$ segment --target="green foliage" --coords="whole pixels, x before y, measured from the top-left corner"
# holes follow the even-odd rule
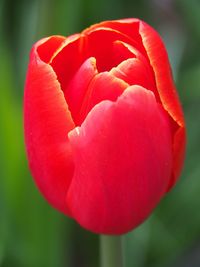
[[[180,181],[176,188],[165,197],[150,219],[137,229],[124,237],[126,261],[126,267],[161,267],[180,266],[182,255],[188,253],[189,266],[197,266],[192,255],[192,247],[198,246],[200,239],[200,212],[199,214],[200,168],[199,162],[200,132],[199,120],[200,114],[200,55],[199,51],[200,43],[200,5],[198,0],[157,1],[117,0],[106,1],[80,0],[61,0],[57,1],[49,0],[17,1],[9,0],[5,1],[1,0],[0,5],[0,106],[0,146],[1,150],[0,159],[0,210],[1,214],[0,223],[0,266],[5,267],[55,267],[98,266],[98,237],[82,229],[71,220],[56,212],[45,202],[36,189],[29,172],[26,159],[23,137],[23,119],[22,115],[23,95],[23,87],[29,51],[32,45],[37,39],[52,34],[60,34],[67,35],[79,31],[93,23],[103,20],[125,17],[139,17],[145,20],[159,30],[166,43],[186,116],[188,135],[188,144],[185,168]]]

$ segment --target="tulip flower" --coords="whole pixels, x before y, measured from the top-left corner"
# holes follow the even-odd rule
[[[185,147],[185,127],[183,114],[174,83],[166,50],[157,32],[144,22],[138,19],[123,19],[114,21],[107,21],[94,25],[80,33],[68,37],[58,36],[47,37],[37,42],[32,48],[25,87],[24,108],[25,140],[30,170],[39,189],[50,204],[56,209],[77,221],[81,226],[95,233],[112,234],[118,235],[131,231],[147,219],[163,197],[175,184],[180,174],[183,163]]]

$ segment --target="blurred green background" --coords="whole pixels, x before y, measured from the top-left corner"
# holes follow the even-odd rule
[[[186,117],[188,133],[188,143],[186,163],[180,182],[163,200],[150,219],[137,229],[124,237],[124,251],[126,258],[126,267],[195,267],[200,266],[200,152],[200,18],[200,0],[148,0],[101,0],[97,1],[93,0],[28,0],[0,0],[0,148],[1,152],[0,157],[0,267],[88,267],[99,266],[98,236],[81,229],[76,223],[51,208],[38,192],[33,182],[27,166],[23,138],[23,120],[22,116],[23,94],[23,89],[30,48],[35,41],[42,37],[54,34],[68,35],[80,31],[91,24],[103,20],[127,17],[138,17],[146,21],[158,30],[165,42],[173,68],[173,71]]]

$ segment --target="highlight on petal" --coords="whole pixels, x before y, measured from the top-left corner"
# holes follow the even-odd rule
[[[71,151],[68,139],[68,132],[75,127],[62,91],[51,66],[41,61],[37,53],[37,48],[36,46],[31,55],[31,60],[28,71],[25,89],[24,104],[24,118],[25,140],[29,161],[30,168],[37,184],[39,188],[50,204],[62,212],[70,215],[65,203],[66,193],[73,175],[74,167]]]
[[[167,114],[156,101],[152,92],[139,86],[129,86],[115,102],[107,100],[103,101],[95,106],[90,112],[81,126],[76,128],[69,133],[69,137],[75,166],[74,175],[67,194],[66,203],[71,212],[72,216],[85,228],[97,233],[112,234],[121,234],[129,231],[144,221],[155,207],[165,192],[169,182],[172,165],[172,144],[170,128]]]

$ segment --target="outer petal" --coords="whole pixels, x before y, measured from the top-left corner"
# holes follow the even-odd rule
[[[33,48],[31,54],[31,58],[28,70],[26,84],[25,88],[24,107],[25,141],[29,160],[30,168],[37,184],[41,191],[50,203],[56,208],[65,213],[69,214],[66,207],[65,200],[67,190],[73,174],[74,166],[72,160],[70,146],[68,140],[68,132],[74,128],[74,124],[67,106],[64,96],[52,67],[41,61],[37,53],[38,46],[42,44],[40,40]]]
[[[186,137],[186,132],[184,127],[179,127],[177,131],[175,132],[173,144],[173,170],[172,175],[167,191],[168,191],[173,187],[177,180],[180,175],[185,156]]]
[[[176,132],[174,138],[173,151],[174,157],[173,178],[173,182],[171,182],[171,186],[175,183],[182,168],[184,156],[185,148],[185,126],[183,114],[173,80],[170,66],[166,50],[161,39],[154,29],[153,29],[145,23],[141,21],[139,30],[142,37],[143,44],[149,57],[150,63],[154,71],[157,88],[162,104],[165,109],[170,115],[173,119],[182,129],[178,129],[177,134]]]
[[[77,128],[70,132],[69,138],[72,145],[75,164],[75,172],[67,196],[67,204],[71,211],[74,218],[84,227],[97,233],[112,234],[121,234],[131,230],[147,218],[155,207],[164,193],[169,182],[172,160],[172,155],[171,134],[168,117],[160,106],[156,101],[152,92],[138,86],[131,86],[118,98],[117,102],[104,101],[94,107],[88,115],[82,126]]]
[[[142,37],[143,44],[149,57],[150,63],[154,71],[157,88],[159,94],[164,107],[175,121],[181,126],[184,126],[184,122],[183,115],[178,96],[176,92],[169,62],[167,53],[165,48],[161,39],[154,29],[149,26],[145,23],[141,21],[140,28],[140,33]]]

